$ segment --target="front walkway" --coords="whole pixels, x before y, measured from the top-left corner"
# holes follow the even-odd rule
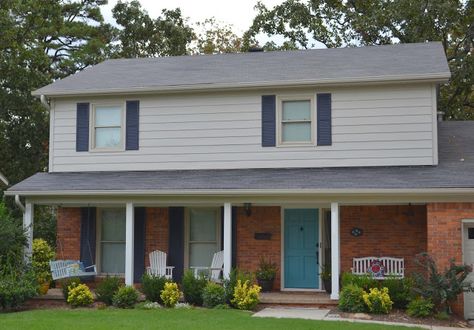
[[[389,322],[369,320],[364,320],[343,318],[335,314],[330,314],[330,309],[308,308],[300,308],[288,307],[282,308],[272,307],[270,308],[266,308],[254,314],[253,317],[288,318],[330,321],[341,321],[363,323],[367,323],[413,327],[435,330],[458,330],[463,328],[455,327],[449,327],[430,325],[417,324],[393,322]]]
[[[260,295],[260,304],[285,305],[311,305],[320,307],[333,306],[337,305],[338,301],[336,300],[331,300],[329,294],[322,292],[296,292],[293,291],[289,292],[262,292]]]

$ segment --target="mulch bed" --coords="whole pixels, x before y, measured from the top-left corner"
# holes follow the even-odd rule
[[[439,326],[452,327],[467,328],[471,328],[471,325],[465,320],[455,315],[451,315],[451,318],[448,320],[438,320],[433,317],[423,318],[416,318],[408,316],[403,310],[394,309],[388,314],[365,314],[370,316],[370,320],[378,321],[393,322],[406,323],[419,324]],[[331,309],[330,314],[336,314],[343,318],[354,318],[354,314],[340,311],[337,307],[333,309]]]

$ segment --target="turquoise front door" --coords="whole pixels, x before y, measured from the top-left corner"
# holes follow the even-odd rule
[[[305,289],[319,289],[319,273],[318,269],[319,265],[319,209],[284,209],[284,284],[285,288]]]

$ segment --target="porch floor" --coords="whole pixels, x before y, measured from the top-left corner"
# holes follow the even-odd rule
[[[338,301],[334,300],[331,300],[329,295],[325,292],[307,292],[290,291],[286,292],[262,292],[260,295],[260,304],[285,305],[302,305],[325,306],[333,306],[338,304]]]

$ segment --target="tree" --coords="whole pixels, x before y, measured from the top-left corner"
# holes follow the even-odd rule
[[[231,25],[220,23],[213,17],[204,20],[204,21],[196,23],[196,28],[199,32],[196,33],[196,48],[194,49],[194,53],[203,54],[236,53],[241,51],[242,45],[242,38],[235,34]]]
[[[431,1],[417,0],[368,0],[364,1],[310,0],[304,2],[297,0],[288,0],[270,10],[260,3],[256,6],[258,13],[244,38],[244,48],[255,42],[255,37],[260,33],[265,33],[270,36],[280,35],[288,42],[300,48],[312,48],[317,41],[328,47],[372,45],[434,41],[442,41],[452,74],[450,83],[440,87],[439,110],[445,111],[448,119],[474,119],[474,96],[472,87],[474,83],[474,61],[471,53],[474,48],[474,9],[472,0],[435,0]]]
[[[180,9],[168,10],[164,9],[161,16],[153,20],[146,11],[142,9],[140,3],[135,0],[130,2],[125,2],[119,1],[112,10],[113,16],[117,23],[121,27],[118,32],[118,50],[114,56],[127,58],[138,57],[152,57],[184,55],[188,53],[188,46],[191,42],[194,36],[192,28],[188,26],[186,21],[182,16]]]

